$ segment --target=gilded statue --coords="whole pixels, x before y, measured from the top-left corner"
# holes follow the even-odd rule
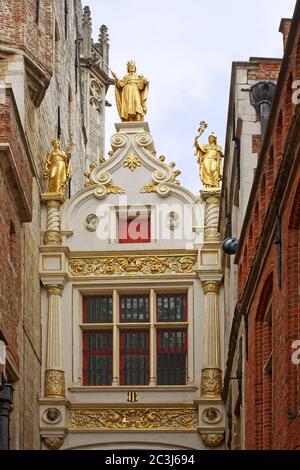
[[[65,151],[61,150],[60,146],[60,142],[58,139],[54,139],[51,144],[52,144],[53,149],[48,155],[45,165],[44,178],[48,179],[49,187],[49,193],[64,194],[65,189],[71,174],[71,159],[70,150],[75,146],[71,143],[68,144]]]
[[[195,154],[198,157],[197,160],[200,166],[200,179],[204,185],[208,189],[219,189],[223,174],[222,169],[222,161],[223,153],[222,148],[218,145],[217,140],[217,136],[213,133],[209,136],[208,140],[208,144],[205,145],[199,144],[198,139],[200,138],[207,126],[206,122],[202,122],[199,129],[194,144],[196,149]]]
[[[149,81],[142,75],[138,75],[136,72],[136,66],[134,61],[128,61],[127,68],[128,74],[119,80],[116,74],[112,72],[112,74],[115,79],[115,89],[117,108],[122,122],[131,121],[143,121],[147,111],[147,101],[149,85]]]

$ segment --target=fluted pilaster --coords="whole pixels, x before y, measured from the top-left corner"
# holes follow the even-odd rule
[[[50,286],[47,288],[48,292],[48,322],[47,337],[46,360],[45,385],[45,397],[58,396],[65,396],[65,380],[64,363],[62,337],[62,298],[63,286]]]
[[[220,337],[219,301],[218,297],[221,283],[218,281],[207,281],[202,283],[205,296],[204,311],[203,349],[202,369],[201,380],[201,396],[211,398],[219,398],[221,394],[222,388],[221,354]]]

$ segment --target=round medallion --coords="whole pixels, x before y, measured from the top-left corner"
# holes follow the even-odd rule
[[[219,423],[222,419],[222,415],[221,411],[216,408],[212,407],[209,407],[204,410],[202,414],[202,419],[205,423],[210,424],[214,424]]]
[[[94,214],[91,214],[86,217],[85,226],[86,229],[91,232],[95,232],[97,229],[97,228],[99,221],[98,217]]]
[[[46,410],[45,411],[42,416],[43,421],[49,424],[57,424],[61,421],[62,417],[61,412],[56,408],[50,408]]]
[[[172,231],[173,231],[179,226],[180,220],[179,214],[173,211],[167,215],[166,222],[168,228]]]

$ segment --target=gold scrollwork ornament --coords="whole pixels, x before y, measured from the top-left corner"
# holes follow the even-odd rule
[[[101,430],[101,429],[126,430],[196,430],[198,422],[198,412],[196,408],[173,409],[162,409],[150,408],[152,409],[141,408],[127,409],[118,408],[114,409],[70,409],[70,425],[71,429],[94,429]]]
[[[139,275],[151,275],[190,274],[196,273],[197,255],[191,256],[147,256],[125,257],[98,257],[89,259],[75,258],[71,259],[69,265],[69,271],[72,276],[80,277],[101,276],[124,276],[132,274]]]

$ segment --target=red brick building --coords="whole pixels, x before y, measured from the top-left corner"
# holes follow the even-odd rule
[[[13,449],[40,449],[41,443],[39,428],[39,403],[41,388],[41,366],[42,360],[41,339],[41,297],[39,267],[39,252],[42,241],[41,232],[41,194],[48,189],[43,176],[45,162],[53,138],[59,138],[64,148],[71,139],[76,145],[72,152],[72,181],[68,188],[70,195],[84,187],[84,173],[91,163],[101,156],[104,139],[105,96],[110,83],[108,75],[109,49],[107,26],[101,26],[98,44],[92,41],[92,22],[90,8],[82,8],[81,0],[0,0],[0,236],[0,450]]]
[[[284,35],[285,51],[267,127],[260,151],[257,166],[243,225],[239,240],[240,244],[236,259],[238,266],[238,300],[231,332],[229,360],[227,366],[237,347],[237,333],[243,316],[245,325],[244,356],[245,449],[300,449],[300,368],[292,360],[294,342],[300,339],[300,124],[299,85],[296,81],[300,79],[300,3],[298,0],[292,22],[283,20],[280,28]]]

